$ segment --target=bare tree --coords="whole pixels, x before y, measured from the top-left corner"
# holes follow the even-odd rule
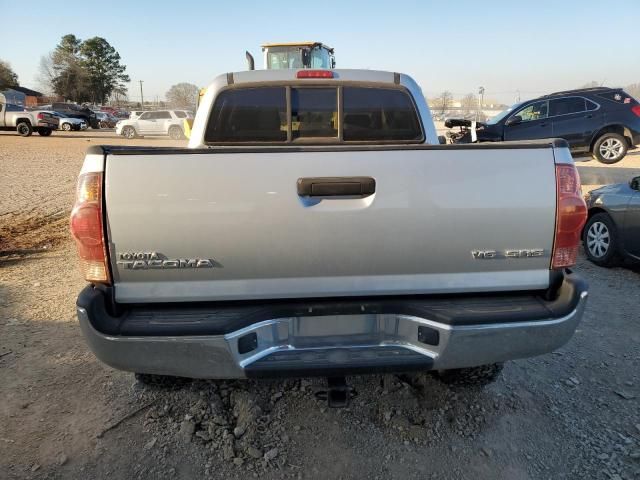
[[[462,98],[461,104],[464,114],[467,115],[471,113],[472,111],[476,111],[478,107],[478,100],[477,96],[472,93],[469,93]]]
[[[166,94],[166,99],[170,106],[174,108],[182,108],[195,110],[199,90],[197,86],[189,83],[178,83],[180,84],[173,85]]]
[[[449,91],[445,91],[440,94],[438,98],[439,102],[439,107],[442,114],[443,114],[449,109],[451,105],[453,100],[453,96],[451,92]]]
[[[115,88],[109,98],[111,106],[112,105],[120,106],[128,103],[128,97],[127,90],[124,86],[120,86]]]
[[[453,97],[450,91],[443,91],[439,96],[431,98],[428,103],[432,111],[437,112],[444,114],[452,105]]]
[[[49,95],[54,94],[54,86],[55,72],[54,72],[52,55],[51,53],[41,57],[39,65],[38,73],[36,80],[38,84],[40,89],[45,93]]]

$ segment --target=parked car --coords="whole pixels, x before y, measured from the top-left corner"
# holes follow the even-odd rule
[[[121,146],[91,147],[81,171],[70,225],[89,285],[78,295],[77,312],[83,335],[98,358],[116,368],[136,372],[143,381],[151,374],[207,378],[231,378],[320,375],[333,378],[326,397],[345,400],[344,375],[430,369],[448,381],[489,381],[496,378],[502,361],[547,353],[568,342],[581,318],[587,298],[587,284],[567,268],[576,262],[586,210],[577,173],[566,140],[551,140],[464,146],[441,145],[420,87],[408,75],[367,70],[255,70],[217,76],[199,108],[188,149]]]
[[[619,260],[626,259],[633,261],[640,261],[640,177],[635,177],[628,183],[609,185],[593,190],[584,197],[588,208],[588,218],[582,235],[585,252],[588,258],[594,263],[601,266],[611,266],[616,264]]]
[[[185,139],[183,119],[187,118],[187,112],[180,110],[162,110],[160,111],[150,111],[144,112],[138,117],[134,119],[124,120],[117,122],[116,127],[116,134],[132,139],[138,136],[151,135],[167,135],[174,139]]]
[[[130,116],[129,112],[125,111],[118,111],[113,114],[114,116],[117,120],[128,119]]]
[[[74,130],[77,131],[82,130],[86,130],[88,127],[87,123],[82,119],[70,117],[64,114],[57,112],[50,112],[59,119],[59,129],[66,131],[70,131]]]
[[[118,109],[114,107],[105,106],[101,106],[99,110],[104,112],[115,116],[118,111]]]
[[[78,118],[85,121],[86,124],[92,128],[97,129],[99,128],[99,122],[95,113],[87,107],[71,103],[53,103],[50,108],[57,112],[73,118]]]
[[[30,136],[35,130],[42,136],[47,136],[51,135],[52,131],[58,129],[58,118],[53,115],[49,112],[33,111],[24,111],[21,107],[6,103],[4,95],[0,94],[0,130],[4,130],[17,131],[18,134],[25,137]]]
[[[119,120],[109,113],[108,112],[100,111],[101,112],[96,112],[96,116],[98,120],[100,128],[114,128]]]
[[[173,110],[174,111],[177,117],[185,119],[185,118],[189,119],[193,119],[195,114],[191,111],[187,110]]]
[[[115,128],[116,123],[121,120],[115,114],[111,113],[107,113],[107,115],[110,127],[108,128]]]
[[[566,139],[572,151],[579,153],[589,152],[599,161],[606,164],[613,164],[623,159],[628,149],[640,144],[640,103],[622,89],[599,87],[558,92],[514,105],[486,122],[477,122],[475,134],[478,142],[487,142],[538,139],[556,137]],[[468,120],[451,119],[444,123],[447,128],[461,127],[461,132],[452,136],[455,143],[467,143],[472,141],[474,135],[469,131],[472,122]]]

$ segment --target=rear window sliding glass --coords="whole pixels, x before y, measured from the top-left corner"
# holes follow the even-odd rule
[[[205,141],[210,142],[283,142],[287,140],[287,122],[286,91],[285,87],[261,87],[259,88],[247,88],[223,91],[217,98],[211,113],[205,134]]]
[[[292,134],[292,138],[327,137],[338,137],[338,119],[337,88],[292,88],[291,93],[291,112]]]
[[[291,86],[289,100],[287,98],[287,87],[253,87],[232,89],[221,92],[214,103],[205,134],[205,141],[209,143],[290,142],[304,139],[333,140],[337,142],[340,137],[345,142],[375,141],[398,141],[419,142],[424,138],[415,105],[409,94],[403,90],[392,88],[342,86],[342,115],[339,119],[339,102],[338,87],[310,86]]]
[[[343,113],[344,117],[343,137],[345,141],[377,141],[394,140],[409,141],[422,139],[422,132],[415,107],[407,92],[395,89],[344,87],[343,92]]]

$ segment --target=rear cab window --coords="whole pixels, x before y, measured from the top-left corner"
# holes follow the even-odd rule
[[[358,87],[345,87],[343,108],[344,114],[344,125],[343,136],[345,141],[378,141],[382,140],[417,141],[422,140],[422,132],[415,107],[408,93],[395,89],[366,88]]]
[[[333,143],[344,144],[361,142],[376,143],[423,143],[424,135],[415,104],[410,94],[403,88],[387,86],[319,85],[284,85],[257,87],[234,87],[220,92],[214,103],[205,132],[205,142],[211,144],[265,143],[286,144],[329,144]]]
[[[223,91],[217,97],[210,115],[205,135],[205,141],[213,143],[287,142],[287,112],[286,87],[259,87],[257,88],[240,88]]]
[[[291,88],[291,113],[292,135],[293,139],[302,138],[338,138],[338,113],[337,88]]]

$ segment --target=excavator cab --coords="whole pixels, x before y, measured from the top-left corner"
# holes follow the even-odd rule
[[[264,65],[265,69],[298,69],[302,68],[329,69],[335,68],[335,62],[334,49],[320,42],[294,42],[290,43],[271,43],[262,45],[262,50],[264,54]]]

